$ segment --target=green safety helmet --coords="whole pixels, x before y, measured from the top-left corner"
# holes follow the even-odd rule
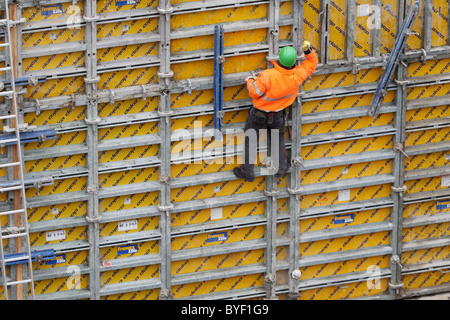
[[[297,54],[295,49],[291,46],[287,46],[282,48],[279,53],[279,60],[282,66],[287,67],[292,67],[295,63],[297,58]]]

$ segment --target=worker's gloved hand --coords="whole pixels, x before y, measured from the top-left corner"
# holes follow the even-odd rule
[[[302,49],[304,52],[304,54],[309,54],[311,51],[311,45],[309,41],[304,40],[302,45]]]
[[[256,80],[257,78],[254,76],[250,76],[245,79],[246,82],[250,79]]]

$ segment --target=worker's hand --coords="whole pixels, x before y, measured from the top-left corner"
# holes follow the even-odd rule
[[[256,80],[257,78],[254,76],[250,76],[245,79],[246,82],[250,79]]]
[[[311,49],[311,45],[310,42],[305,40],[304,42],[303,40],[302,50],[305,52],[310,50]]]

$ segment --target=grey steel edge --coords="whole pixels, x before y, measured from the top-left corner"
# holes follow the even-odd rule
[[[438,177],[450,174],[450,166],[445,166],[444,164],[444,166],[428,168],[417,169],[411,170],[406,171],[404,177],[405,181],[407,181],[419,179],[423,179],[427,178]]]
[[[157,289],[161,287],[161,282],[159,278],[150,279],[131,281],[113,284],[109,284],[101,286],[99,292],[99,296],[105,296],[124,293],[141,291],[146,290]]]
[[[406,299],[415,297],[420,296],[424,296],[450,292],[450,286],[447,282],[447,284],[443,284],[430,287],[421,288],[413,289],[405,289],[401,290],[401,294],[398,299]]]
[[[429,191],[420,192],[414,193],[407,193],[407,194],[403,196],[405,205],[415,203],[428,201],[441,200],[449,199],[450,197],[450,189],[449,191],[447,187],[446,189],[440,189]]]
[[[85,289],[76,289],[74,290],[69,290],[52,293],[37,294],[36,296],[36,300],[74,300],[89,299],[91,294],[89,290]]]
[[[446,272],[442,270],[446,270],[450,269],[450,259],[439,259],[441,260],[436,260],[425,263],[418,263],[403,265],[402,271],[402,275],[414,274],[419,273],[438,271],[444,273]]]
[[[431,239],[417,240],[403,242],[402,247],[402,251],[404,252],[418,250],[423,249],[427,249],[439,247],[442,247],[450,245],[450,238],[449,236],[445,236],[443,237],[439,237]]]
[[[447,213],[434,213],[436,214],[431,214],[418,216],[416,217],[404,218],[403,223],[403,228],[408,228],[432,224],[438,224],[448,222],[450,222],[450,215]]]

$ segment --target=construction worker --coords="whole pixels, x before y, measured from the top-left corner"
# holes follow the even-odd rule
[[[255,177],[254,172],[254,166],[256,159],[256,145],[259,138],[259,130],[263,129],[267,129],[272,138],[275,136],[272,132],[278,130],[278,160],[275,177],[282,177],[290,168],[290,161],[288,161],[286,153],[284,136],[285,116],[285,108],[289,107],[295,100],[300,86],[315,70],[318,63],[318,59],[315,51],[308,41],[304,41],[302,47],[306,60],[302,62],[299,66],[294,66],[297,59],[297,53],[295,49],[289,46],[281,49],[279,53],[279,63],[271,60],[274,68],[267,69],[261,72],[258,77],[251,76],[246,79],[247,87],[249,94],[252,99],[253,106],[249,111],[245,127],[244,160],[240,166],[235,167],[233,171],[236,177],[250,181],[254,181]],[[256,138],[250,139],[249,131],[256,132]]]

